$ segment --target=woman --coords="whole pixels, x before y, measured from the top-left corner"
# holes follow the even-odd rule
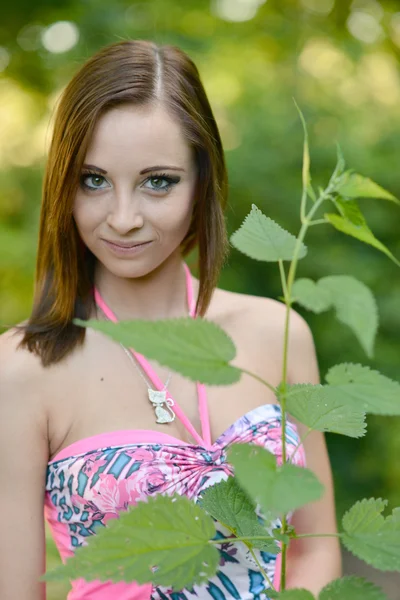
[[[273,394],[253,378],[244,375],[234,386],[204,388],[147,360],[96,332],[74,326],[71,319],[155,319],[199,315],[220,324],[234,340],[237,348],[237,365],[254,372],[275,386],[281,381],[285,306],[273,300],[233,293],[215,287],[227,248],[223,213],[227,192],[227,177],[219,133],[195,65],[181,50],[144,41],[126,41],[104,48],[82,67],[66,88],[59,103],[45,175],[39,237],[34,306],[28,321],[0,337],[0,442],[1,528],[0,595],[3,600],[37,600],[45,598],[44,585],[37,582],[44,569],[45,545],[43,507],[62,557],[66,558],[118,512],[151,494],[180,492],[194,499],[209,485],[230,475],[217,459],[231,442],[252,439],[280,456],[280,412]],[[240,546],[228,547],[222,541],[219,573],[206,584],[184,592],[186,598],[258,598],[268,584],[256,562]],[[340,574],[339,548],[335,538],[302,539],[292,543],[288,553],[287,587],[303,587],[315,592]],[[298,532],[335,532],[335,521],[331,474],[323,436],[316,432],[305,441],[306,462],[327,488],[323,499],[296,512],[292,521]],[[291,311],[288,381],[318,383],[318,371],[312,337],[303,318]],[[89,582],[75,581],[68,600],[115,598],[119,600],[173,598],[169,589],[134,584]],[[275,584],[279,578],[279,558],[258,552],[258,560]],[[196,246],[199,258],[199,279],[192,277],[182,258]],[[303,430],[290,422],[287,429],[289,457]],[[298,451],[295,461],[304,465],[304,451]],[[230,534],[221,528],[221,538]]]

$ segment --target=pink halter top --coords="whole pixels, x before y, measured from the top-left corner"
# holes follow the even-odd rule
[[[197,443],[190,444],[168,434],[150,430],[130,429],[107,432],[79,440],[60,451],[47,465],[44,513],[62,560],[72,556],[76,548],[87,543],[88,539],[122,511],[151,495],[180,493],[197,502],[206,488],[232,475],[232,468],[226,461],[226,451],[232,443],[256,443],[274,453],[279,463],[282,457],[281,436],[281,414],[279,405],[266,404],[248,412],[231,425],[214,443],[211,438],[205,386],[197,382],[199,411],[202,431],[200,436],[175,400],[173,409],[178,418]],[[176,593],[166,587],[119,582],[86,581],[82,578],[72,581],[67,600],[173,600],[206,599],[267,600],[269,596],[262,592],[268,585],[254,560],[244,545],[224,542],[232,533],[216,522],[220,562],[217,574],[205,583]],[[256,555],[271,581],[278,587],[280,571],[280,556],[257,550]],[[299,441],[299,435],[294,425],[287,421],[286,428],[287,457],[291,457]],[[162,389],[163,385],[148,362],[142,355],[132,351],[156,389]],[[195,318],[195,305],[190,272],[185,263],[189,315]],[[118,320],[95,289],[95,301],[111,321]],[[305,466],[304,450],[301,446],[294,455],[293,463]],[[274,528],[279,526],[279,521],[268,525]]]

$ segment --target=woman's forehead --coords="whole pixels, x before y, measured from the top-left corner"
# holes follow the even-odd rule
[[[96,125],[85,159],[85,163],[93,164],[108,170],[115,166],[119,166],[129,160],[134,162],[138,169],[150,160],[153,164],[168,165],[189,168],[192,163],[192,151],[184,135],[181,125],[171,117],[164,107],[124,105],[108,111],[100,117]]]

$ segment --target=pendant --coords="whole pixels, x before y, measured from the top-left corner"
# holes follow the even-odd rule
[[[157,418],[155,422],[162,424],[172,422],[175,418],[175,414],[172,409],[173,401],[167,398],[167,393],[165,390],[161,391],[156,391],[148,388],[148,393],[149,399],[152,403],[155,410],[155,414]]]

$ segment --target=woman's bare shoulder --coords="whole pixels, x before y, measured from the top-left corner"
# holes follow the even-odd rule
[[[14,377],[19,378],[33,377],[37,375],[43,374],[43,368],[39,357],[25,348],[19,347],[23,337],[22,332],[16,328],[12,328],[0,335],[0,377],[5,377],[10,378]]]
[[[250,320],[256,322],[260,325],[263,324],[274,329],[282,331],[284,327],[286,318],[286,305],[282,302],[269,297],[265,297],[229,291],[217,287],[214,293],[212,309],[213,316],[218,316],[223,320],[227,319],[236,321],[238,325],[242,323],[247,325]],[[308,326],[303,317],[292,308],[290,311],[290,326],[291,330],[300,330]]]
[[[40,357],[20,345],[23,336],[22,332],[16,329],[11,329],[0,335],[0,398],[3,408],[7,405],[14,406],[16,410],[34,410],[40,424],[44,426],[47,421],[47,400],[51,387],[47,368],[43,367]]]

